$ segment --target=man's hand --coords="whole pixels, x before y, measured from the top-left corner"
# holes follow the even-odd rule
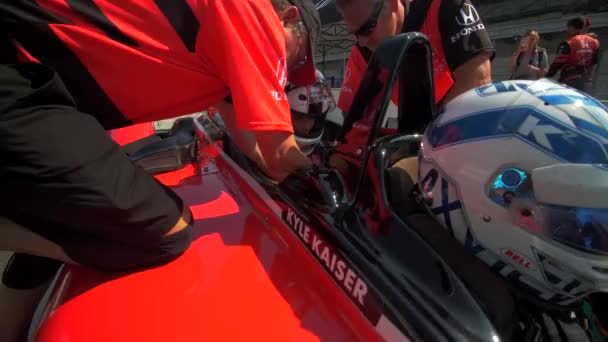
[[[538,67],[532,65],[528,65],[528,68],[529,72],[535,75],[540,78],[544,76],[546,72],[546,69],[542,69]]]
[[[267,167],[269,177],[277,181],[281,182],[284,178],[300,169],[311,167],[312,163],[299,149],[292,133],[280,131],[255,131],[254,134],[262,159]]]
[[[307,167],[311,165],[310,161],[299,149],[292,133],[280,131],[258,131],[240,130],[237,126],[237,122],[233,105],[224,101],[215,105],[227,127],[231,136],[243,154],[256,163],[261,170],[269,177],[276,181],[281,181],[289,174],[298,169]]]
[[[313,164],[312,166],[297,170],[291,173],[279,183],[281,188],[287,192],[296,196],[305,197],[311,199],[320,199],[319,193],[320,185],[320,175],[328,171]]]
[[[292,198],[299,200],[304,200],[310,205],[323,209],[335,209],[338,205],[338,200],[334,194],[337,184],[341,182],[339,175],[334,170],[317,166],[314,164],[309,167],[295,171],[286,177],[279,185],[282,191]]]

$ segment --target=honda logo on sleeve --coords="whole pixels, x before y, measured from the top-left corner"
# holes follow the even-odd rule
[[[480,18],[478,13],[474,6],[470,4],[465,3],[463,7],[463,8],[460,9],[460,16],[456,16],[456,22],[462,26],[467,26],[475,24],[480,21]]]

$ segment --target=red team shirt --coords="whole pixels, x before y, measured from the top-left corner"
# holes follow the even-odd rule
[[[121,1],[87,0],[12,0],[0,8],[0,20],[10,36],[34,58],[55,68],[73,96],[80,110],[95,115],[107,129],[197,112],[217,103],[230,94],[234,100],[238,128],[246,130],[276,130],[293,132],[289,107],[283,89],[287,80],[285,38],[282,26],[269,0],[141,0]]]
[[[561,44],[558,49],[558,53],[554,60],[554,63],[563,64],[560,75],[560,82],[569,82],[583,77],[590,67],[598,63],[599,47],[599,41],[591,37],[584,34],[576,35]]]
[[[428,37],[431,47],[434,76],[435,98],[437,103],[444,98],[454,83],[452,72],[468,60],[483,52],[493,53],[495,50],[483,23],[475,7],[467,0],[414,0],[410,8],[411,14],[405,19],[423,23],[419,30]],[[344,111],[349,112],[357,90],[367,67],[368,60],[361,51],[371,55],[371,51],[355,46],[350,54],[346,69],[343,86],[341,90],[337,106]],[[373,118],[364,117],[353,124],[352,128],[346,135],[347,146],[342,146],[344,150],[354,149],[366,145]],[[392,101],[398,105],[398,81],[392,94]],[[425,6],[429,11],[413,10],[414,6]]]
[[[494,52],[494,48],[483,23],[475,7],[467,0],[414,0],[411,6],[423,6],[423,2],[428,3],[428,11],[425,18],[416,18],[408,16],[406,20],[422,20],[420,31],[428,37],[431,46],[434,76],[435,96],[437,102],[443,99],[454,83],[452,72],[466,61],[483,52]],[[360,51],[365,50],[355,46],[351,52],[347,64],[343,85],[338,102],[338,107],[347,113],[353,101],[354,95],[363,77],[368,61]],[[392,95],[393,103],[398,104],[398,91],[397,86]]]

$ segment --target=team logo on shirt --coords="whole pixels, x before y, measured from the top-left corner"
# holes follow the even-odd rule
[[[467,36],[473,33],[478,31],[485,30],[485,25],[481,21],[480,17],[477,11],[473,5],[465,3],[460,10],[460,14],[455,17],[456,22],[461,26],[464,26],[460,30],[451,36],[451,43],[454,44],[462,38]]]
[[[278,61],[275,73],[280,85],[280,90],[276,91],[275,89],[271,91],[272,96],[278,101],[287,100],[286,93],[285,95],[284,89],[287,83],[287,61],[285,57],[281,57]]]
[[[279,80],[281,88],[285,88],[287,81],[287,62],[285,57],[281,57],[278,61],[276,69],[276,75],[278,80]]]
[[[456,16],[456,21],[462,26],[468,26],[473,25],[479,22],[480,21],[480,17],[477,11],[473,5],[465,3],[463,8],[460,9],[460,16]]]

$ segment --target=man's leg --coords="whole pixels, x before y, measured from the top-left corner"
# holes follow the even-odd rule
[[[7,252],[2,252],[2,258],[7,261],[0,266],[3,276],[0,286],[0,337],[0,341],[15,342],[24,341],[35,310],[59,264],[49,259],[39,258],[24,254],[17,255]],[[0,216],[0,229],[2,236],[0,243],[0,250],[11,250],[73,263],[60,246],[44,238],[5,218]],[[25,263],[33,261],[36,269],[25,270],[16,263]],[[20,267],[20,273],[10,272],[11,267],[18,272]],[[51,273],[51,277],[42,273]]]
[[[0,318],[0,341],[7,342],[21,342],[25,341],[31,320],[38,304],[50,282],[49,280],[43,284],[33,289],[18,289],[10,288],[0,283]]]
[[[15,66],[0,66],[0,136],[0,185],[4,192],[0,199],[0,213],[31,231],[53,242],[56,246],[31,236],[26,246],[18,239],[7,239],[4,248],[49,256],[108,271],[119,271],[162,264],[179,256],[188,246],[191,240],[190,212],[178,196],[129,160],[94,117],[76,110],[70,96],[54,71],[42,65],[27,64]],[[10,230],[2,229],[0,234],[8,234]],[[23,231],[12,232],[18,234],[28,233]]]
[[[45,257],[61,261],[76,264],[65,252],[59,245],[27,229],[4,217],[0,216],[0,230],[2,238],[0,241],[0,251],[10,251]]]

